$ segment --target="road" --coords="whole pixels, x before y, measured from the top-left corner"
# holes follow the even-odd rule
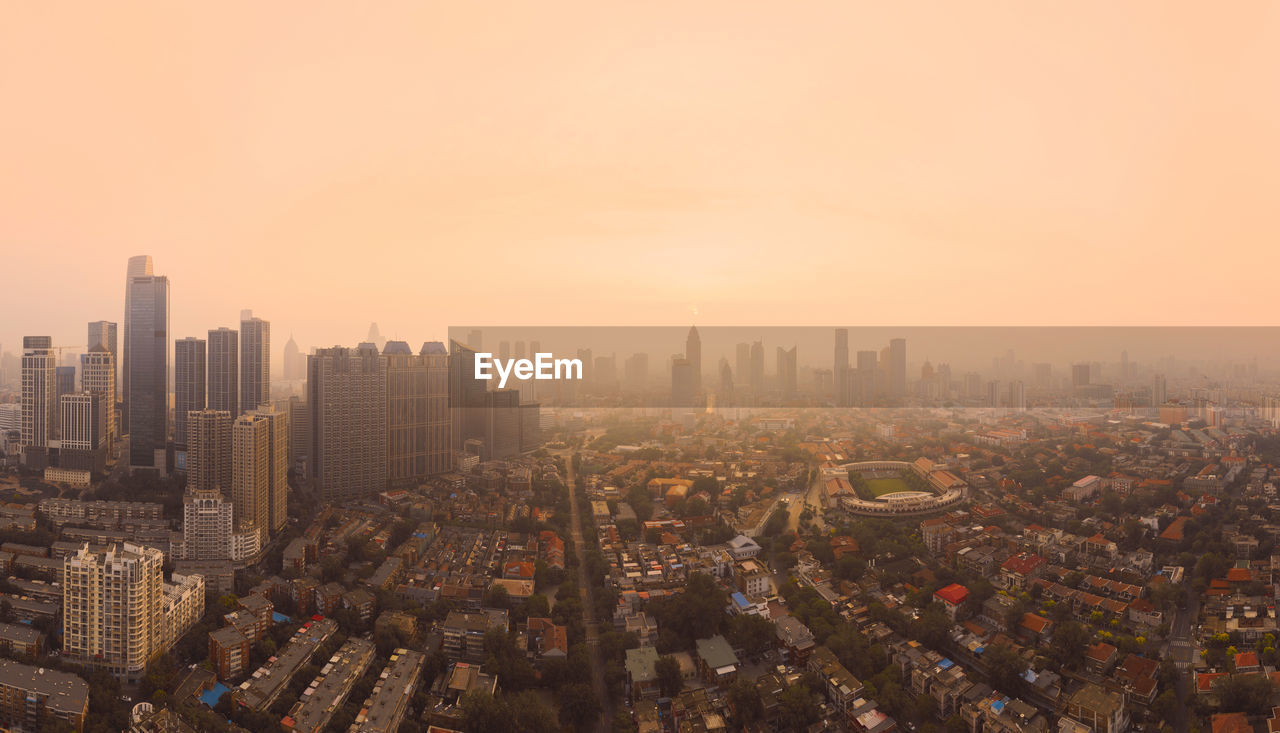
[[[596,695],[601,704],[602,712],[597,731],[607,731],[613,716],[612,702],[604,686],[604,666],[599,641],[600,630],[595,607],[590,595],[590,588],[586,568],[581,516],[576,487],[576,477],[571,456],[564,456],[571,514],[570,532],[578,558],[578,583],[580,596],[584,611],[584,622],[586,633],[586,642],[591,658],[592,684]]]
[[[811,506],[815,512],[814,522],[821,528],[822,522],[820,517],[822,480],[820,470],[811,482],[807,490],[802,494],[788,494],[789,507],[788,530],[796,532],[799,526],[800,516],[806,506]]]
[[[1178,666],[1179,674],[1175,692],[1178,700],[1175,729],[1179,733],[1186,733],[1192,711],[1187,708],[1195,692],[1191,689],[1191,671],[1194,666],[1197,652],[1192,633],[1193,625],[1198,618],[1200,597],[1193,588],[1191,583],[1185,583],[1186,588],[1184,602],[1175,612],[1171,622],[1166,653]]]

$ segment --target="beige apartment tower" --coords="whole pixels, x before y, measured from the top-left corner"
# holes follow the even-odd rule
[[[273,534],[283,528],[287,520],[287,491],[289,436],[289,420],[287,411],[265,404],[260,409],[247,412],[236,420],[232,429],[232,499],[235,506],[237,533],[252,527],[260,530],[260,537],[265,544],[267,533]]]
[[[188,442],[187,473],[187,490],[191,492],[205,490],[229,492],[231,487],[232,416],[228,411],[207,409],[188,413],[187,420]]]
[[[83,664],[104,669],[124,682],[135,683],[144,675],[147,663],[164,651],[164,622],[161,611],[164,598],[162,571],[163,556],[160,550],[131,543],[115,545],[100,551],[91,551],[87,542],[81,549],[65,557],[63,594],[64,630],[63,651],[65,657]]]

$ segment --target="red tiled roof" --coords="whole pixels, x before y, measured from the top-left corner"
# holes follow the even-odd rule
[[[968,589],[961,585],[954,583],[936,591],[934,596],[952,605],[958,605],[964,602],[969,593]]]

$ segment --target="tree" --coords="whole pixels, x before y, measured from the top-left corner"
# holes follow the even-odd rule
[[[590,683],[574,683],[563,687],[560,691],[560,714],[559,718],[561,723],[579,730],[593,729],[598,721],[602,707]],[[490,730],[503,730],[502,726]]]
[[[739,728],[745,728],[753,725],[763,719],[764,713],[763,703],[758,690],[754,684],[748,680],[740,678],[733,683],[728,692],[728,700],[734,721]]]
[[[673,697],[683,689],[684,682],[679,663],[673,656],[661,656],[655,663],[655,673],[661,695],[665,697]]]
[[[460,701],[462,728],[465,733],[482,733],[495,730],[503,730],[509,727],[509,716],[505,706],[488,692],[480,691],[473,691],[465,694]]]
[[[525,691],[506,698],[506,705],[510,720],[509,727],[517,733],[555,733],[560,730],[555,712],[547,702],[535,692]]]
[[[758,656],[773,647],[777,638],[775,625],[770,621],[753,614],[740,614],[730,618],[727,624],[726,637],[733,647],[745,650],[749,656]]]
[[[805,684],[795,684],[785,690],[779,697],[779,722],[784,730],[795,731],[803,731],[820,718],[820,711],[819,704],[815,696]]]
[[[997,689],[1008,694],[1016,693],[1019,680],[1027,668],[1027,664],[1009,645],[1000,644],[987,647],[983,654],[983,661],[992,683]]]
[[[1237,711],[1257,715],[1270,710],[1270,700],[1274,690],[1274,686],[1268,677],[1261,675],[1233,675],[1217,685],[1222,711]]]
[[[1059,665],[1073,669],[1078,668],[1083,661],[1086,646],[1091,638],[1091,634],[1081,623],[1069,621],[1058,625],[1053,634],[1049,649],[1050,655]]]

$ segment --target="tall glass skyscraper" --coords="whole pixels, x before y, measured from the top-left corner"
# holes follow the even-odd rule
[[[168,344],[169,314],[169,285],[167,277],[150,275],[131,277],[128,292],[129,309],[126,319],[126,402],[130,439],[130,467],[166,469],[165,453],[168,430],[167,387],[169,356]]]
[[[150,255],[132,256],[128,261],[126,280],[125,305],[125,313],[121,367],[122,371],[119,384],[120,398],[122,402],[121,425],[120,430],[122,434],[127,434],[130,430],[128,418],[129,392],[129,366],[131,346],[130,339],[130,325],[132,294],[132,280],[136,277],[153,275],[153,264]]]

